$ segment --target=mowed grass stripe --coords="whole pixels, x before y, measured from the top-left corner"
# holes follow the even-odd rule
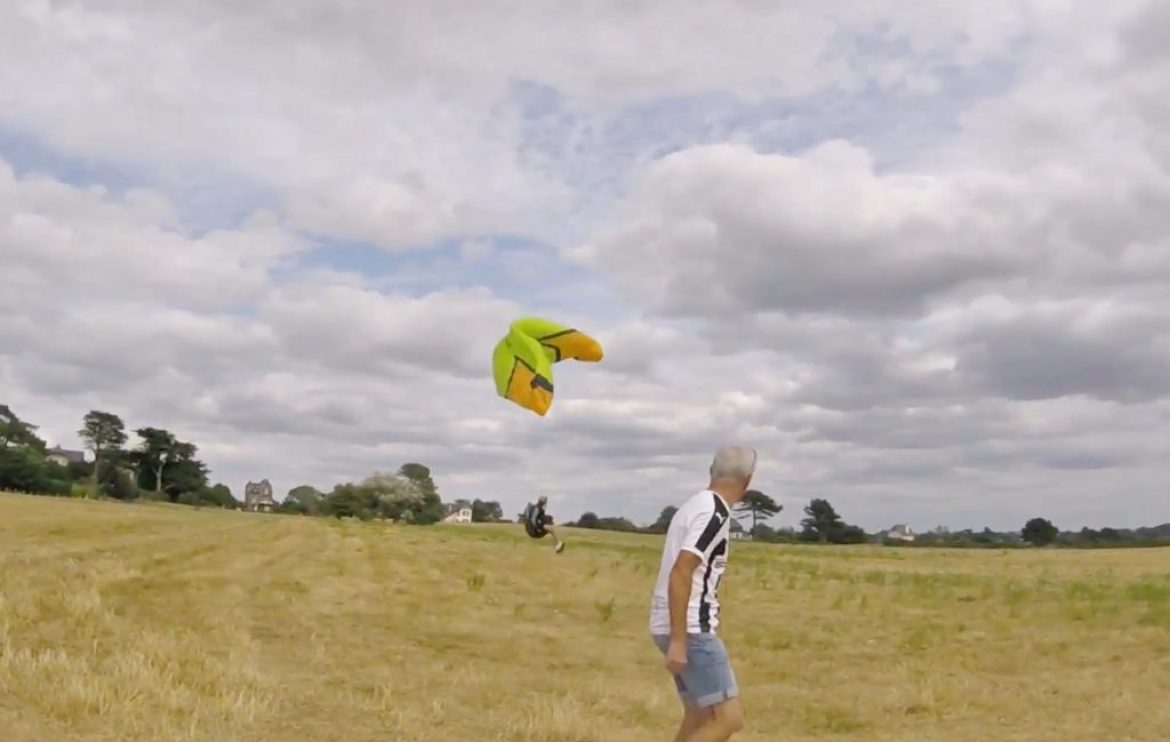
[[[0,495],[0,729],[12,740],[452,740],[611,741],[669,739],[679,708],[659,656],[646,637],[646,610],[658,563],[660,537],[569,530],[567,552],[555,556],[546,541],[531,542],[517,525],[419,527]],[[723,592],[725,637],[743,689],[749,727],[739,739],[1005,739],[1166,739],[1170,734],[1170,552],[1158,550],[1076,551],[985,551],[758,545],[735,542]]]

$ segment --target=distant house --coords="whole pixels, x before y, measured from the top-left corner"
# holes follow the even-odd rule
[[[911,542],[915,540],[915,536],[911,527],[907,524],[897,524],[890,529],[885,535],[887,539]]]
[[[277,505],[270,482],[266,479],[262,479],[259,483],[248,482],[245,486],[244,510],[250,511],[271,512]]]
[[[48,461],[67,467],[71,463],[85,463],[85,453],[81,451],[63,449],[57,446],[47,450],[45,454]]]
[[[471,507],[464,504],[449,504],[445,506],[446,514],[443,519],[443,523],[471,523],[473,519],[473,512]]]
[[[746,531],[740,522],[736,519],[732,518],[729,528],[730,534],[730,538],[734,540],[751,539],[751,535]]]

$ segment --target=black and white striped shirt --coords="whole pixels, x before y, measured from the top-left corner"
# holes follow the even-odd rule
[[[670,621],[668,595],[670,573],[678,556],[684,550],[700,556],[700,566],[694,571],[690,598],[687,609],[687,633],[713,633],[719,624],[719,604],[717,592],[726,567],[730,527],[730,507],[718,493],[707,489],[691,497],[674,515],[665,538],[659,574],[653,596],[650,618],[651,633],[665,635],[670,633]]]

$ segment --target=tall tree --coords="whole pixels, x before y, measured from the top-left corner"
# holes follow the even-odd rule
[[[321,511],[323,515],[339,518],[346,517],[356,517],[362,520],[369,520],[377,513],[379,506],[378,494],[371,488],[362,484],[347,483],[337,485],[321,502]]]
[[[635,532],[639,530],[637,525],[624,517],[616,516],[610,517],[603,517],[598,520],[597,525],[597,529],[629,532]]]
[[[476,498],[472,504],[472,516],[473,522],[498,522],[503,520],[503,511],[501,505],[495,501],[484,501]]]
[[[596,514],[591,511],[587,511],[578,519],[576,526],[580,528],[588,528],[595,529],[601,527],[601,520]]]
[[[291,498],[303,501],[319,500],[324,494],[314,487],[309,485],[299,485],[289,490],[285,499]]]
[[[812,500],[803,510],[807,517],[800,522],[803,528],[802,535],[803,540],[814,540],[823,543],[827,543],[844,528],[844,523],[828,501],[824,499],[817,498]]]
[[[197,493],[208,487],[209,468],[197,458],[197,446],[191,442],[176,441],[168,455],[168,463],[164,472],[163,489],[170,501],[177,502],[182,493]]]
[[[865,531],[862,527],[852,524],[844,524],[840,529],[831,536],[833,543],[840,544],[854,544],[865,543],[868,537]]]
[[[1055,540],[1059,533],[1058,528],[1047,519],[1036,517],[1027,521],[1021,533],[1023,539],[1037,546],[1043,546],[1051,543]]]
[[[218,483],[199,493],[199,502],[209,504],[228,509],[236,509],[242,504],[236,499],[228,486],[222,483]]]
[[[760,521],[764,521],[776,515],[782,510],[782,506],[777,503],[769,496],[757,490],[752,489],[746,492],[743,499],[735,506],[739,512],[750,514],[752,523],[751,534],[756,536],[757,525]]]
[[[133,460],[137,464],[140,476],[140,486],[143,486],[141,478],[146,477],[150,480],[148,486],[161,496],[163,485],[163,474],[167,465],[175,460],[178,441],[173,434],[166,430],[143,426],[135,431],[141,440],[139,446],[133,453]]]
[[[400,467],[399,474],[415,483],[422,494],[422,506],[416,511],[412,512],[412,521],[421,524],[430,524],[438,522],[443,516],[443,506],[429,468],[422,464],[415,462],[408,462]]]
[[[304,513],[310,515],[316,515],[320,510],[322,501],[325,495],[312,486],[306,485],[300,485],[289,490],[280,507],[283,511]]]
[[[384,473],[376,472],[364,480],[359,486],[372,497],[373,508],[377,515],[392,520],[404,520],[418,523],[420,514],[424,512],[431,502],[424,493],[422,484],[400,473]]]
[[[77,433],[94,455],[94,469],[92,477],[92,491],[96,495],[103,465],[109,457],[108,453],[119,450],[127,439],[124,423],[116,414],[102,411],[92,410],[84,416],[83,426]]]
[[[671,505],[663,508],[655,522],[649,526],[647,530],[652,533],[661,534],[666,533],[669,529],[670,523],[678,509],[676,506]]]
[[[429,468],[422,464],[414,462],[410,462],[402,465],[399,470],[399,474],[418,484],[424,495],[436,493],[437,490]]]
[[[29,446],[43,452],[46,447],[45,442],[36,435],[37,426],[21,420],[7,405],[0,405],[0,447],[6,447],[10,444],[20,446]]]

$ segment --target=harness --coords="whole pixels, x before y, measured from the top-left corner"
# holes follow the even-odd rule
[[[542,506],[536,505],[530,503],[526,506],[525,513],[525,529],[527,534],[533,538],[540,538],[547,534],[545,527],[545,514]]]

